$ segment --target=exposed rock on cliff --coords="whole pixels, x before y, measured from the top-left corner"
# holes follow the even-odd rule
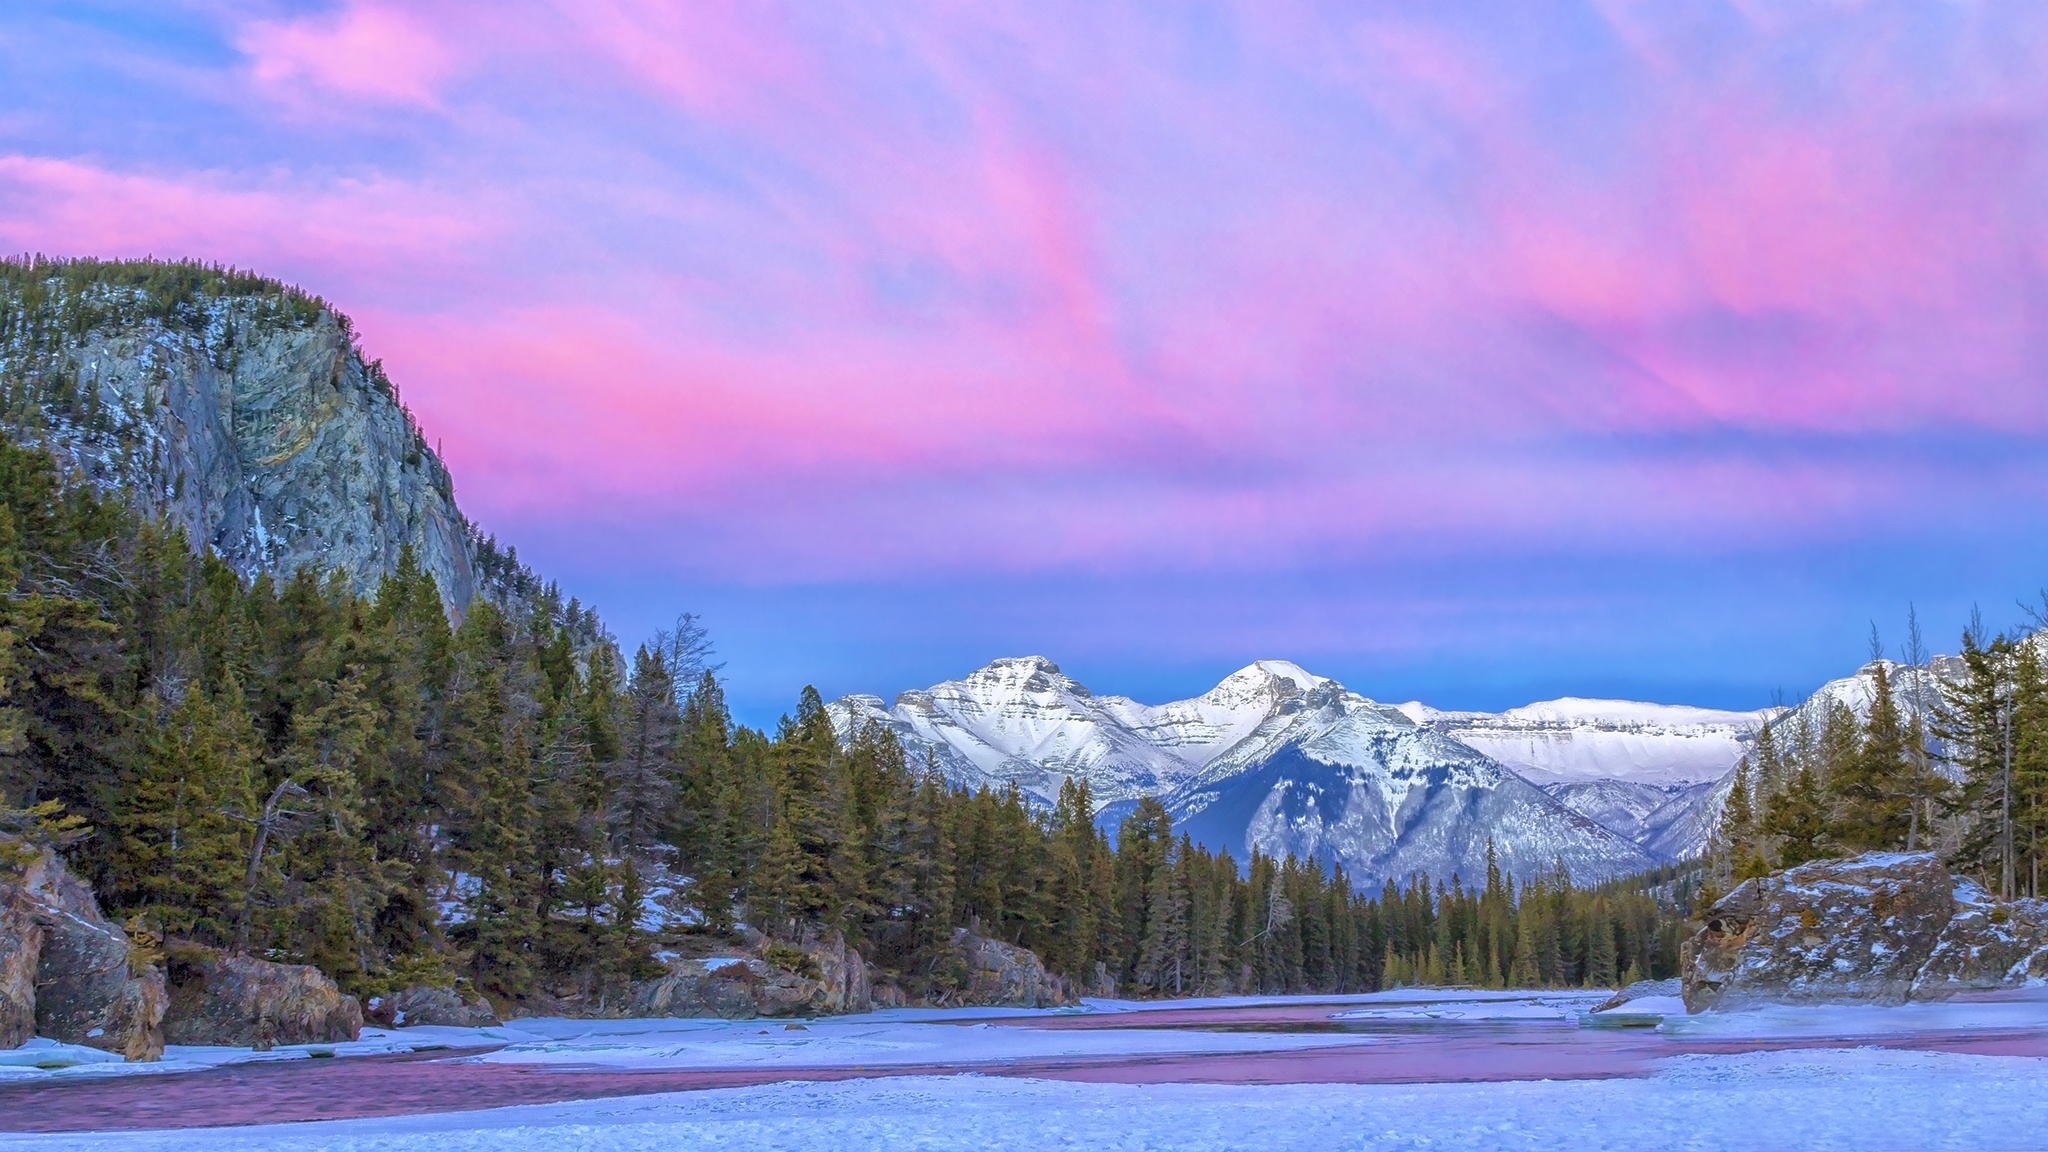
[[[1933,854],[1891,854],[1813,863],[1743,883],[1708,910],[1703,927],[1682,947],[1683,994],[1689,1011],[1766,1002],[1864,1001],[1890,1003],[2007,987],[2048,977],[2048,907],[2037,901],[1994,903],[1975,882],[1952,877]]]
[[[19,1047],[35,1035],[36,975],[45,930],[37,919],[35,905],[19,886],[9,886],[5,904],[0,906],[0,1048]]]
[[[399,400],[380,366],[359,354],[347,320],[317,300],[274,283],[183,266],[81,263],[13,288],[0,282],[0,376],[28,392],[40,421],[15,430],[52,448],[99,484],[184,527],[193,541],[209,545],[245,575],[340,568],[360,592],[373,587],[409,544],[452,608],[459,609],[480,586],[475,541],[455,503],[449,474]],[[172,285],[168,270],[190,268],[187,282]]]
[[[179,1044],[249,1046],[263,1051],[275,1045],[338,1042],[357,1039],[364,1020],[356,998],[342,994],[331,979],[312,966],[280,964],[183,944],[171,950],[172,995],[164,1029],[167,1040]]]

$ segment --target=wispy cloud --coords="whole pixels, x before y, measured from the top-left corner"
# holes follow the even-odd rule
[[[1201,571],[1227,582],[1277,570],[1368,574],[1391,558],[1598,554],[1621,566],[1735,549],[1817,557],[1929,516],[1989,539],[2038,493],[2027,450],[2048,429],[2048,13],[2029,5],[1839,6],[1568,4],[1511,11],[1465,4],[951,5],[662,4],[644,0],[349,0],[312,6],[241,0],[184,8],[174,37],[139,3],[67,38],[35,14],[0,13],[0,51],[33,54],[39,83],[1,108],[0,248],[201,255],[282,272],[347,306],[455,462],[467,507],[510,536],[561,542],[565,566],[601,552],[610,512],[677,530],[636,535],[627,562],[704,588],[922,579],[1128,580]],[[1785,451],[1790,443],[1917,445],[1897,454]],[[136,131],[121,110],[146,107],[187,135]]]

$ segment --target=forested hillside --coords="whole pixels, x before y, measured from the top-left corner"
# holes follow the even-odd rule
[[[841,739],[810,689],[771,733],[734,725],[694,621],[626,652],[588,611],[527,576],[520,595],[493,594],[487,580],[456,604],[409,544],[375,580],[306,563],[251,571],[84,468],[48,432],[97,419],[92,391],[64,390],[61,374],[5,378],[12,432],[0,450],[0,772],[13,826],[54,840],[140,939],[198,942],[318,965],[355,993],[462,979],[502,1000],[606,1012],[675,959],[749,940],[793,965],[802,958],[772,945],[837,932],[907,998],[949,997],[964,981],[956,929],[1027,947],[1075,986],[1130,994],[1371,989],[1388,980],[1608,984],[1626,973],[1669,974],[1677,940],[1669,876],[1581,891],[1560,877],[1516,889],[1496,871],[1473,884],[1357,892],[1343,872],[1257,855],[1242,861],[1196,848],[1149,798],[1112,834],[1097,829],[1085,788],[1071,785],[1051,811],[1034,811],[1019,794],[956,789],[873,724]],[[329,312],[269,282],[188,266],[58,268],[45,288],[26,264],[9,272],[13,292],[96,300],[111,281],[141,313],[186,317],[209,292],[266,300],[281,325]],[[44,364],[78,364],[63,342],[90,339],[103,314],[77,308],[1,334]],[[70,395],[60,421],[37,396]],[[146,458],[114,477],[131,484]]]

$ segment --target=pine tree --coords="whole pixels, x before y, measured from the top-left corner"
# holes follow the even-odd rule
[[[668,821],[678,776],[677,743],[681,723],[673,682],[661,656],[643,646],[635,653],[632,677],[625,693],[618,753],[605,769],[607,827],[614,847],[622,853],[642,852],[654,846],[658,830]]]

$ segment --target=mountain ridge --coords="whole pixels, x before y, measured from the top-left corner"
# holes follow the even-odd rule
[[[1195,697],[1153,705],[1092,691],[1043,656],[999,658],[959,679],[899,694],[892,703],[870,694],[845,696],[826,706],[842,738],[869,721],[890,729],[911,753],[962,786],[1017,787],[1038,803],[1050,806],[1067,778],[1086,781],[1099,816],[1115,819],[1148,794],[1211,848],[1297,855],[1343,866],[1361,880],[1400,878],[1412,872],[1476,875],[1489,840],[1517,873],[1528,874],[1570,857],[1582,875],[1611,875],[1652,866],[1666,857],[1651,853],[1457,736],[1453,724],[1492,714],[1449,713],[1373,701],[1290,661],[1264,659],[1244,666]],[[1741,714],[1710,713],[1716,723]],[[1645,813],[1672,797],[1660,793]]]

